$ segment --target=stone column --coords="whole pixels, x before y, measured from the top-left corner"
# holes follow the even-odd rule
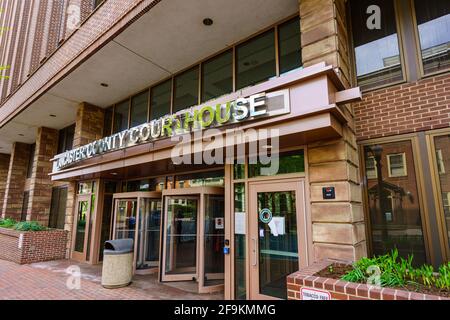
[[[84,145],[96,140],[101,139],[103,135],[104,115],[104,111],[102,108],[91,105],[86,103],[82,103],[79,108],[77,112],[77,116],[75,132],[74,143],[74,148],[80,146]]]
[[[85,103],[81,103],[77,111],[77,115],[74,139],[73,148],[81,146],[102,138],[103,134],[104,116],[104,110],[99,107]],[[69,230],[68,243],[68,251],[67,256],[70,253],[73,234],[72,235],[76,203],[76,182],[70,182],[68,186],[68,193],[66,207],[66,211],[65,230]]]
[[[6,154],[0,154],[0,218],[2,215],[3,209],[4,197],[6,189],[7,179],[9,169],[10,159],[10,155]]]
[[[10,158],[3,205],[3,217],[19,220],[21,216],[23,203],[23,196],[27,174],[28,164],[30,155],[31,145],[23,143],[15,142],[13,145],[13,149]]]
[[[301,41],[303,65],[306,67],[324,61],[328,64],[334,66],[344,84],[349,87],[351,82],[350,71],[348,35],[345,0],[299,0],[299,4],[301,31]]]
[[[48,225],[50,211],[52,192],[52,183],[51,178],[49,175],[52,170],[52,164],[50,160],[57,152],[58,144],[58,130],[42,127],[38,129],[35,151],[32,175],[30,181],[30,194],[27,215],[27,220],[37,221],[44,225]]]
[[[362,189],[360,185],[359,170],[359,162],[354,125],[354,115],[352,105],[346,105],[340,107],[350,122],[343,127],[343,137],[339,139],[318,142],[308,145],[308,157],[312,228],[314,259],[319,260],[325,258],[355,260],[367,255],[364,218],[362,203]],[[347,88],[351,87],[351,76],[347,21],[346,15],[345,0],[299,0],[299,5],[301,29],[301,41],[303,65],[308,66],[321,62],[332,65]],[[324,200],[322,192],[324,187],[335,187],[335,199]]]

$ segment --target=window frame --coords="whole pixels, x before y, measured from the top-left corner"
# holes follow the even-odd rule
[[[417,18],[415,6],[415,1],[413,0],[409,0],[411,11],[411,16],[413,25],[413,29],[415,40],[415,45],[417,61],[419,69],[420,77],[422,79],[450,72],[450,67],[449,67],[445,69],[436,71],[429,73],[425,73],[421,47],[419,31],[417,22]]]
[[[408,175],[407,171],[406,154],[405,152],[400,152],[402,153],[396,153],[388,154],[386,155],[388,172],[388,177],[391,178],[407,177]],[[391,158],[399,155],[402,156],[403,172],[400,174],[393,174],[391,170],[392,169]]]
[[[364,147],[382,144],[405,142],[411,143],[412,154],[414,165],[412,169],[415,175],[416,185],[418,196],[418,205],[420,212],[421,224],[423,236],[425,255],[428,263],[434,263],[436,257],[435,256],[433,249],[436,243],[433,240],[431,236],[432,232],[431,230],[430,221],[432,215],[427,205],[427,199],[425,198],[426,190],[422,169],[422,161],[420,152],[419,139],[417,133],[412,133],[396,136],[378,138],[360,141],[358,145],[360,159],[364,159],[365,154]],[[373,254],[373,248],[371,232],[372,232],[372,227],[367,186],[367,177],[365,173],[365,161],[360,161],[360,172],[362,179],[362,194],[363,196],[362,201],[365,225],[365,230],[368,254],[369,256]]]
[[[402,79],[397,81],[372,87],[371,88],[361,89],[362,93],[366,93],[390,87],[401,84],[407,83],[408,79],[408,75],[407,70],[409,69],[407,63],[403,46],[404,40],[404,29],[401,22],[402,20],[399,12],[399,8],[397,0],[392,0],[394,9],[395,22],[397,33],[397,39],[399,50],[399,55],[401,67],[402,75]],[[359,86],[357,73],[356,62],[355,46],[354,45],[353,28],[351,16],[351,1],[347,1],[347,9],[346,7],[347,15],[348,35],[349,46],[350,48],[350,61],[352,73],[351,77],[353,84]]]

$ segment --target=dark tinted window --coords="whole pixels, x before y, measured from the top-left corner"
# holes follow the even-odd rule
[[[276,72],[275,47],[274,30],[270,30],[240,45],[236,49],[236,56],[237,74],[236,85],[238,89],[261,82],[275,76]]]
[[[174,78],[174,98],[173,113],[195,105],[198,104],[199,72],[198,66],[195,67],[179,75]]]
[[[151,99],[150,120],[157,119],[165,115],[170,114],[171,96],[171,88],[172,80],[169,80],[156,86],[151,89]]]
[[[60,229],[64,229],[65,221],[66,206],[67,198],[67,186],[62,188],[52,188],[52,195],[50,211],[49,222],[49,228]]]
[[[114,117],[114,126],[113,133],[117,133],[122,131],[128,129],[128,123],[129,105],[129,101],[127,100],[115,106]]]
[[[144,123],[147,122],[148,106],[148,92],[146,91],[132,98],[131,104],[130,123],[130,127],[134,127]]]
[[[279,54],[280,74],[297,68],[301,66],[302,62],[301,52],[300,37],[300,22],[298,17],[279,26],[278,30],[279,36]]]
[[[232,49],[209,60],[202,64],[202,101],[206,101],[228,93],[232,92],[233,88],[233,62]]]
[[[113,107],[111,107],[105,110],[104,124],[104,127],[103,136],[110,136],[112,132],[112,123],[113,111]]]

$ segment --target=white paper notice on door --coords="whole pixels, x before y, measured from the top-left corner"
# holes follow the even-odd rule
[[[285,233],[285,217],[273,217],[270,223],[269,224],[270,229],[273,236],[284,235]]]
[[[239,234],[244,235],[246,234],[246,226],[245,219],[246,217],[244,212],[235,212],[235,234]]]

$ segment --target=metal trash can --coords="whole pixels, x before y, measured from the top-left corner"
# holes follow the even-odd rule
[[[133,272],[133,239],[119,239],[117,240],[110,240],[105,242],[102,272],[102,286],[106,288],[118,288],[126,286],[131,283]]]

